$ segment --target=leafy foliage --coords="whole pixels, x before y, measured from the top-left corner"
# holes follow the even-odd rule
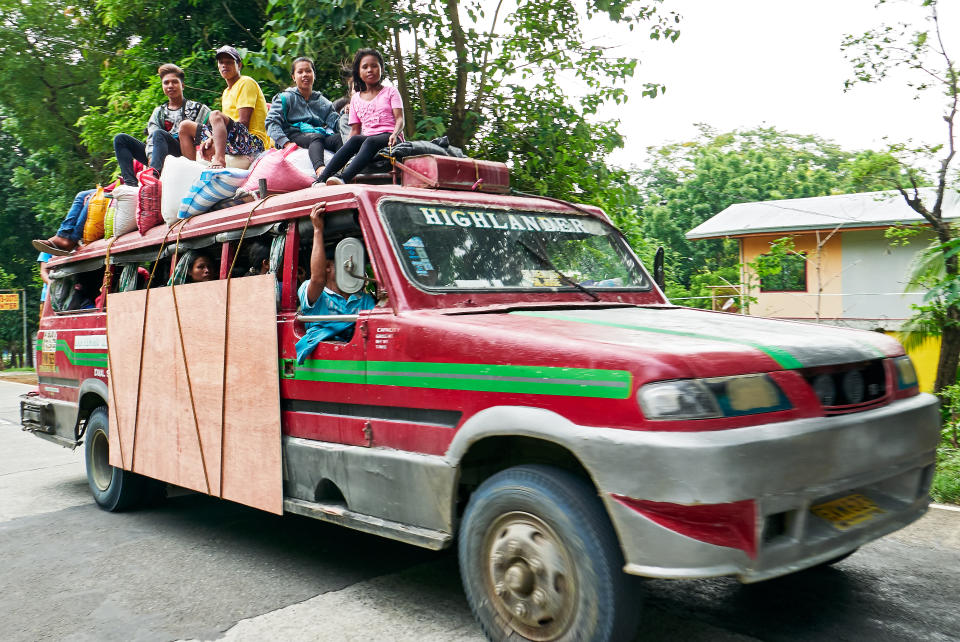
[[[836,144],[816,136],[792,134],[769,127],[721,134],[702,124],[698,139],[648,150],[648,167],[639,172],[644,236],[668,248],[668,279],[689,289],[696,275],[725,270],[737,263],[738,250],[735,241],[716,239],[691,242],[684,237],[687,232],[734,203],[810,197],[882,188],[877,181],[861,174],[858,168],[875,157],[871,152],[855,153],[843,150]]]
[[[960,384],[953,384],[942,389],[939,394],[942,402],[941,411],[944,419],[941,440],[937,455],[937,467],[931,490],[931,495],[935,501],[960,503]]]
[[[848,90],[860,83],[872,83],[884,81],[893,71],[902,69],[911,72],[905,85],[915,94],[933,90],[944,97],[942,117],[946,127],[944,142],[924,145],[893,144],[876,162],[863,165],[863,176],[877,176],[900,192],[905,201],[935,232],[938,242],[934,251],[942,254],[942,273],[935,281],[929,282],[930,272],[926,275],[930,292],[909,325],[912,335],[924,331],[933,331],[941,336],[941,348],[934,390],[939,392],[955,382],[960,361],[960,263],[952,242],[957,238],[956,229],[943,215],[944,198],[948,191],[960,189],[956,170],[951,168],[956,152],[955,122],[960,104],[960,67],[947,49],[941,31],[937,0],[912,0],[918,19],[915,24],[905,23],[885,24],[859,35],[848,35],[842,44],[852,65],[853,77],[846,82]],[[918,188],[926,182],[933,184],[936,196],[932,203],[924,201]],[[934,162],[938,168],[929,179],[921,167]],[[881,8],[888,0],[879,0],[876,7]]]
[[[348,61],[359,46],[380,46],[386,55],[389,76],[404,97],[408,136],[431,137],[446,134],[452,143],[476,155],[509,163],[517,189],[610,206],[632,200],[634,192],[626,173],[608,170],[605,160],[609,152],[623,144],[614,122],[594,122],[600,104],[625,101],[625,84],[635,73],[636,60],[614,56],[602,45],[586,42],[582,28],[585,15],[569,0],[526,0],[509,6],[474,0],[411,0],[407,2],[307,2],[303,0],[270,0],[262,50],[250,58],[259,78],[277,83],[287,76],[286,66],[296,55],[308,55],[322,61]],[[585,7],[586,15],[635,28],[647,27],[650,37],[673,41],[679,36],[677,15],[660,12],[660,0],[590,0]],[[337,69],[329,64],[318,70],[322,90],[333,92],[337,86]],[[574,77],[588,88],[585,94],[575,99],[562,89],[563,81]],[[647,92],[654,95],[663,89],[661,85],[651,83]]]
[[[100,73],[99,94],[105,101],[90,106],[79,120],[82,141],[90,153],[103,157],[111,170],[116,167],[111,139],[118,133],[127,133],[143,138],[146,121],[155,106],[165,101],[156,73],[157,67],[167,62],[178,64],[185,72],[185,96],[216,108],[224,86],[211,53],[222,44],[231,44],[241,49],[259,45],[258,32],[265,19],[259,3],[229,2],[200,2],[196,0],[177,0],[161,3],[144,0],[98,0],[97,7],[104,24],[123,30],[134,43],[118,51],[107,60]]]
[[[625,101],[625,83],[633,77],[636,63],[585,39],[582,28],[585,19],[600,19],[646,32],[651,38],[673,41],[679,36],[677,15],[660,11],[661,0],[590,0],[583,6],[564,0],[528,0],[510,5],[458,0],[172,0],[162,3],[145,0],[53,0],[47,2],[0,0],[0,79],[9,90],[0,97],[0,141],[7,152],[0,168],[7,180],[0,181],[0,216],[8,235],[1,243],[3,276],[30,288],[31,299],[37,301],[36,257],[28,240],[52,234],[78,190],[109,180],[116,171],[111,139],[120,132],[141,135],[151,110],[164,99],[155,71],[160,64],[173,61],[186,71],[186,96],[216,107],[223,86],[211,54],[219,45],[232,44],[245,54],[244,72],[258,78],[267,97],[289,84],[289,66],[293,58],[304,54],[317,60],[317,88],[331,98],[343,93],[339,67],[361,46],[380,47],[387,56],[388,74],[403,92],[411,136],[429,138],[446,134],[471,152],[511,163],[517,189],[602,205],[646,253],[633,205],[640,199],[628,173],[608,167],[605,157],[623,143],[615,122],[598,122],[595,116],[601,103]],[[561,86],[574,77],[588,89],[581,96],[570,96]],[[646,94],[655,95],[664,89],[659,83],[647,83]]]

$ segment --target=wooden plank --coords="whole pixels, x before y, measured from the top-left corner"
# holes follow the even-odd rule
[[[278,357],[276,323],[275,282],[272,274],[231,280],[226,346],[224,342],[227,281],[216,281],[184,285],[174,288],[156,288],[150,292],[144,345],[142,378],[138,370],[145,291],[110,295],[108,309],[109,348],[112,362],[110,376],[111,464],[158,479],[279,514],[283,511]],[[227,373],[224,395],[223,370],[225,348]],[[136,403],[138,387],[141,392],[138,412]],[[223,467],[220,458],[222,433],[223,437]],[[136,422],[136,455],[133,445]]]

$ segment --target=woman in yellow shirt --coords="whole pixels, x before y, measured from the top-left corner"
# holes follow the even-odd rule
[[[202,126],[200,149],[203,156],[211,160],[210,168],[221,168],[225,166],[225,155],[255,156],[271,146],[271,141],[265,130],[265,121],[268,109],[264,96],[257,82],[250,77],[241,75],[242,59],[234,47],[224,46],[217,49],[216,56],[219,72],[228,85],[222,95],[221,110],[211,112],[207,123]],[[198,127],[197,123],[187,121],[181,124],[180,134],[194,134]],[[190,145],[183,143],[181,151],[185,157],[196,160],[196,150]],[[187,136],[180,141],[188,141],[193,139]]]

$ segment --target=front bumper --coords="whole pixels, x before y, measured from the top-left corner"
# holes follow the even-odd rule
[[[924,393],[874,410],[846,415],[792,421],[724,431],[696,433],[633,432],[602,429],[582,444],[580,458],[594,477],[620,539],[628,573],[653,577],[686,578],[737,575],[745,582],[757,581],[803,569],[833,558],[917,520],[926,511],[940,424],[936,398]],[[707,543],[665,528],[616,500],[611,495],[684,505],[719,504],[750,500],[756,504],[755,536],[758,548],[754,558],[739,549]],[[881,508],[883,513],[843,531],[809,512],[810,506],[853,493],[865,494]]]

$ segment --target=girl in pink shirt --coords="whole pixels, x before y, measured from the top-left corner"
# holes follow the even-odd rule
[[[374,159],[377,153],[386,147],[395,145],[400,138],[404,123],[402,101],[399,93],[394,87],[382,85],[383,57],[375,49],[360,49],[355,56],[352,69],[353,94],[350,104],[349,116],[352,132],[350,137],[328,163],[315,182],[336,185],[349,182]],[[336,174],[343,167],[342,174]]]

